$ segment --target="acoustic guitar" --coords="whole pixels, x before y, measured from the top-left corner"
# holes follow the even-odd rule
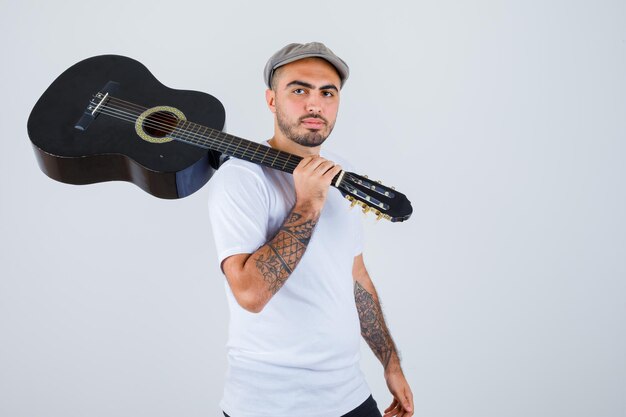
[[[186,197],[199,189],[207,182],[226,156],[238,158],[292,174],[301,157],[223,132],[225,120],[225,110],[219,100],[207,93],[169,88],[160,83],[143,64],[127,57],[114,55],[103,55],[86,59],[74,65],[61,74],[48,88],[34,106],[28,120],[28,132],[39,166],[46,175],[58,181],[71,184],[87,184],[115,180],[130,181],[155,197],[171,199]],[[411,204],[403,194],[369,178],[342,170],[331,182],[353,205],[361,205],[364,212],[373,212],[377,217],[395,222],[407,220],[412,212]]]

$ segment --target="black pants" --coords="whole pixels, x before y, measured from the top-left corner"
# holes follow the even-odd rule
[[[340,417],[381,417],[380,411],[378,410],[376,401],[373,398],[371,394],[363,403],[356,408]],[[224,417],[230,417],[229,415],[224,412]]]

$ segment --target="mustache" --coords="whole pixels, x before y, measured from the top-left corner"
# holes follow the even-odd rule
[[[299,121],[301,122],[305,119],[315,118],[324,121],[324,123],[328,124],[328,123],[327,119],[320,115],[316,115],[318,114],[314,115],[305,115],[301,117],[300,117]]]

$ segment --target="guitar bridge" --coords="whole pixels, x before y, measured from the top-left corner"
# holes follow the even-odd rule
[[[102,104],[104,103],[109,95],[116,93],[119,88],[119,83],[112,81],[108,81],[102,89],[97,93],[93,97],[83,114],[74,127],[79,130],[85,131],[97,116],[97,112]]]

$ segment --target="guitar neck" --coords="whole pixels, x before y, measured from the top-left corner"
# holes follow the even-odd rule
[[[286,172],[291,174],[302,159],[300,156],[295,155],[282,151],[214,129],[210,128],[194,123],[186,121],[180,121],[177,127],[170,136],[179,141],[211,150],[215,150],[227,155]]]

